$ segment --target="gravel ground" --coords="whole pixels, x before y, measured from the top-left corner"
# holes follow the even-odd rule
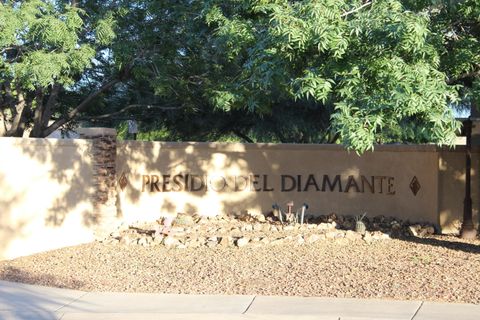
[[[437,236],[429,238],[412,238],[401,240],[380,241],[368,244],[361,240],[338,239],[321,241],[310,245],[296,246],[268,246],[236,248],[207,248],[167,249],[163,247],[144,247],[94,243],[52,251],[6,261],[0,261],[0,279],[35,284],[93,291],[149,292],[199,294],[246,294],[407,299],[453,302],[480,303],[480,241],[463,241],[454,237]]]

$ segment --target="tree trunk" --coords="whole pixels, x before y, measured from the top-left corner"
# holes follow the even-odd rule
[[[49,121],[51,117],[53,108],[56,103],[60,88],[59,84],[53,84],[51,92],[46,103],[43,103],[43,95],[37,95],[37,107],[35,111],[34,118],[34,125],[32,130],[29,137],[47,137],[44,135],[44,131],[48,126]]]
[[[43,124],[42,121],[45,106],[43,102],[43,93],[41,89],[37,89],[35,97],[36,105],[36,106],[34,114],[33,125],[32,131],[31,131],[29,136],[32,137],[39,137],[42,131]]]
[[[14,137],[22,137],[25,129],[25,117],[24,117],[26,109],[26,102],[23,91],[20,87],[16,88],[18,100],[16,104],[16,113],[13,119],[11,128],[7,131],[6,135]]]
[[[0,136],[4,136],[5,134],[8,130],[9,129],[7,123],[7,116],[5,112],[5,110],[7,107],[6,102],[4,96],[0,94],[0,118],[1,116],[0,122],[1,120],[0,126],[1,124],[0,132]],[[0,85],[0,93],[3,92],[4,89],[3,88],[4,86],[1,82]]]
[[[47,102],[45,108],[42,119],[43,126],[42,130],[48,127],[48,124],[53,112],[53,108],[54,108],[57,102],[57,100],[61,87],[59,84],[55,83],[53,86],[51,93]]]

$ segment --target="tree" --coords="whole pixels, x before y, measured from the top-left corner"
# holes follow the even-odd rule
[[[22,136],[25,129],[31,127],[30,137],[44,137],[71,121],[81,112],[86,109],[90,102],[115,85],[128,70],[125,66],[109,79],[103,79],[103,83],[95,83],[92,87],[93,91],[83,97],[73,105],[65,103],[69,101],[68,96],[81,90],[92,79],[85,77],[86,70],[93,67],[102,60],[102,55],[109,54],[102,49],[114,39],[115,20],[112,11],[101,15],[87,15],[85,11],[78,7],[78,1],[53,1],[28,0],[26,1],[0,1],[0,80],[0,114],[4,135],[9,136]],[[108,76],[103,69],[102,77]]]
[[[360,152],[373,148],[374,143],[405,142],[421,142],[452,143],[459,126],[452,115],[451,106],[474,95],[478,83],[468,75],[477,76],[478,62],[471,57],[477,57],[478,27],[477,0],[470,0],[448,5],[441,1],[406,1],[309,0],[301,1],[273,0],[183,1],[119,0],[97,1],[3,1],[0,10],[0,26],[7,29],[0,37],[1,117],[9,135],[20,135],[24,127],[32,126],[31,136],[44,136],[55,129],[83,118],[116,126],[120,120],[134,118],[155,135],[172,139],[216,140],[234,136],[244,141],[263,142],[340,142]],[[466,56],[463,48],[470,48]],[[469,37],[469,41],[458,40]]]
[[[127,119],[134,119],[140,122],[141,129],[149,132],[139,133],[139,138],[206,141],[232,139],[248,142],[328,142],[333,138],[325,130],[329,122],[329,112],[327,108],[320,110],[309,102],[282,101],[274,106],[269,114],[258,114],[216,107],[211,102],[211,92],[222,85],[223,79],[235,74],[239,67],[224,57],[224,52],[217,47],[218,43],[212,28],[207,25],[204,11],[205,5],[204,1],[119,1],[117,5],[125,8],[125,14],[118,20],[116,38],[112,45],[112,56],[116,61],[129,60],[137,52],[143,52],[143,58],[137,60],[132,71],[132,76],[107,97],[101,108],[90,109],[88,114],[85,118],[99,125],[115,125]]]
[[[330,130],[338,134],[342,143],[361,152],[372,148],[375,142],[404,141],[431,141],[443,144],[452,144],[460,124],[454,119],[450,105],[458,100],[455,89],[448,85],[446,75],[439,70],[441,56],[436,45],[441,38],[431,30],[428,12],[415,12],[405,10],[399,1],[380,1],[370,2],[329,0],[292,2],[288,1],[233,1],[211,1],[207,3],[206,14],[207,22],[215,29],[216,47],[225,53],[225,59],[238,67],[227,76],[222,77],[217,86],[209,91],[211,101],[218,109],[245,109],[262,114],[271,112],[272,105],[286,101],[311,101],[320,109],[332,110]]]
[[[480,1],[476,0],[469,0],[465,1],[444,2],[435,6],[436,10],[432,10],[432,24],[435,31],[443,36],[444,43],[438,45],[441,52],[441,70],[446,73],[448,78],[447,82],[452,85],[458,85],[461,97],[464,103],[470,103],[476,105],[480,105]]]

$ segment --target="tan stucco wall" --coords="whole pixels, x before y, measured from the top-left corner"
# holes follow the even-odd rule
[[[186,212],[214,215],[223,212],[238,212],[243,210],[269,212],[274,202],[286,209],[286,202],[293,200],[297,209],[305,202],[310,206],[308,213],[319,215],[333,212],[344,215],[357,215],[365,212],[370,216],[381,215],[394,216],[414,222],[426,221],[440,226],[443,232],[454,232],[462,218],[463,210],[465,168],[464,146],[454,150],[442,149],[429,145],[401,145],[377,146],[374,153],[369,152],[361,156],[334,145],[179,143],[125,141],[117,144],[117,183],[124,174],[127,182],[124,189],[117,185],[117,208],[120,218],[128,222],[143,220],[154,220],[162,215]],[[63,140],[0,138],[0,260],[91,241],[95,225],[92,198],[94,191],[92,142],[85,140]],[[210,176],[214,180],[207,191],[163,191],[162,175],[180,175]],[[473,153],[472,198],[476,224],[478,222],[480,149],[476,148]],[[282,176],[302,176],[302,190],[281,191]],[[342,185],[342,192],[337,188],[333,191],[321,189],[325,174],[332,181],[339,174]],[[366,185],[362,191],[361,175],[374,180],[374,193]],[[420,183],[420,189],[415,196],[409,186],[414,175]],[[242,177],[259,181],[244,188]],[[305,185],[310,175],[315,178],[319,189],[311,182],[305,191]],[[164,185],[168,189],[175,189],[183,185],[171,182]],[[236,177],[241,190],[235,192],[234,177]],[[152,187],[153,176],[159,177],[156,187]],[[223,190],[223,181],[220,177],[225,177],[227,185]],[[349,178],[351,187],[346,191]]]
[[[196,143],[172,143],[127,141],[118,144],[117,175],[126,174],[129,182],[124,190],[119,190],[119,200],[123,215],[127,221],[155,219],[160,215],[178,212],[195,212],[206,215],[245,210],[270,211],[273,203],[277,203],[285,208],[286,202],[293,200],[298,208],[305,201],[310,207],[309,212],[315,214],[327,214],[333,212],[340,214],[358,215],[364,212],[371,216],[382,214],[396,216],[413,221],[428,221],[438,224],[438,204],[437,200],[438,186],[438,154],[435,146],[377,146],[374,153],[369,152],[360,157],[356,153],[345,151],[342,147],[333,145],[295,145]],[[170,179],[177,174],[188,174],[230,177],[260,174],[258,187],[262,185],[263,175],[267,175],[268,187],[275,191],[246,191],[229,192],[212,190],[191,192],[150,192],[150,189],[142,191],[143,175],[157,175],[161,181],[157,184],[161,190],[162,175],[171,175]],[[361,174],[369,179],[373,176],[390,178],[395,194],[387,194],[387,179],[383,180],[383,190],[380,194],[380,178],[376,178],[375,194],[369,191],[359,192],[353,187],[347,192],[316,191],[315,186],[311,185],[308,191],[300,191],[281,192],[281,175],[302,176],[304,183],[311,173],[315,176],[320,189],[324,175],[329,175],[331,181],[337,175],[341,175],[344,190],[349,176],[353,176],[359,184]],[[422,187],[415,197],[409,185],[415,175]],[[230,190],[234,180],[229,180]],[[167,184],[167,189],[175,186]]]
[[[81,140],[20,139],[18,138],[0,138],[0,259],[6,259],[90,241],[94,238],[89,228],[92,209],[90,203],[92,175],[89,152],[90,142]]]

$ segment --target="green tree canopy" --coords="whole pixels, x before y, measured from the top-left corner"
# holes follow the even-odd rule
[[[451,145],[460,125],[453,117],[452,107],[459,103],[467,104],[479,97],[479,27],[478,0],[452,2],[440,1],[273,0],[181,1],[122,0],[96,1],[2,1],[0,9],[0,28],[5,30],[0,37],[1,112],[8,135],[20,135],[23,127],[32,126],[32,136],[42,136],[81,117],[113,125],[124,119],[136,118],[152,138],[216,140],[234,135],[245,141],[306,142],[340,142],[360,152],[373,148],[374,143],[407,142],[432,142]]]
[[[117,77],[97,87],[74,105],[61,102],[58,97],[70,92],[78,92],[83,84],[90,80],[85,77],[87,70],[94,67],[96,57],[101,59],[102,51],[113,39],[115,23],[113,14],[97,15],[90,15],[84,10],[78,7],[76,1],[51,1],[29,0],[25,1],[0,1],[0,107],[3,130],[7,136],[21,136],[27,127],[31,127],[31,136],[36,137],[45,136],[73,119],[96,97],[119,81]]]
[[[431,141],[443,144],[452,144],[459,125],[454,119],[450,105],[457,101],[456,89],[448,84],[446,74],[439,70],[441,55],[436,44],[442,40],[442,35],[433,32],[428,11],[407,11],[399,1],[380,1],[370,2],[326,0],[320,1],[293,1],[213,1],[208,3],[206,20],[214,28],[218,48],[225,53],[225,59],[238,67],[230,77],[225,77],[210,93],[212,104],[225,110],[242,108],[262,114],[271,112],[271,106],[281,101],[312,101],[318,109],[332,110],[330,130],[338,133],[341,142],[361,152],[372,148],[375,142],[406,141]]]

